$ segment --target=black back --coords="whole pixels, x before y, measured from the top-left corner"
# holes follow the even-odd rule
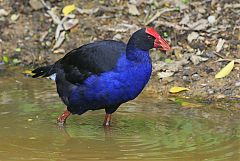
[[[126,52],[126,44],[122,42],[110,40],[106,40],[102,41],[98,41],[88,44],[82,46],[78,48],[71,51],[63,57],[60,61],[61,66],[64,70],[66,79],[70,82],[74,84],[77,83],[81,83],[88,77],[93,74],[100,74],[100,73],[108,71],[114,68],[117,62],[117,61],[121,54]]]

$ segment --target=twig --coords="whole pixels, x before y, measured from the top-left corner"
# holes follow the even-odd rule
[[[218,53],[214,52],[214,54],[223,59],[224,59],[224,56],[223,56]]]
[[[52,8],[46,4],[44,0],[41,0],[41,3],[49,10]]]
[[[149,25],[151,23],[163,14],[163,13],[178,10],[175,8],[166,8],[161,11],[157,11],[157,12],[149,21],[145,23],[145,25]]]
[[[101,6],[98,8],[102,11],[107,12],[115,12],[116,10],[119,11],[123,10],[125,8],[123,6],[111,7]]]
[[[177,24],[165,21],[156,21],[155,24],[155,28],[161,25],[168,27],[172,27],[176,29],[177,30],[190,30],[190,28],[181,26]]]
[[[229,61],[235,60],[234,61],[234,62],[240,64],[240,59],[220,59],[214,62],[216,62]]]
[[[59,36],[58,39],[57,39],[55,44],[52,50],[54,50],[60,47],[65,39],[65,33],[67,32],[63,31],[62,31]]]
[[[81,14],[87,14],[91,15],[99,11],[99,8],[91,9],[86,9],[76,8],[77,11]]]
[[[232,8],[237,9],[235,8],[240,8],[240,3],[236,4],[226,4],[224,5],[224,9],[228,8]]]
[[[54,23],[57,24],[61,23],[60,22],[60,18],[56,15],[50,10],[47,10],[47,12],[51,17],[52,18]]]
[[[100,7],[89,9],[76,8],[77,11],[81,14],[87,14],[91,15],[100,11],[107,12],[115,12],[116,10],[119,11],[124,9],[124,8],[123,6],[115,7],[110,7],[100,6]]]

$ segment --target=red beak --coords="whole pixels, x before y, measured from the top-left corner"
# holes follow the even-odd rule
[[[171,49],[167,42],[162,38],[161,37],[158,33],[157,31],[150,27],[147,27],[145,32],[150,35],[154,37],[155,37],[154,46],[154,48],[159,48],[161,50],[166,51]]]
[[[171,49],[169,45],[164,39],[159,36],[159,37],[155,39],[154,44],[154,48],[159,48],[161,50],[166,51]]]

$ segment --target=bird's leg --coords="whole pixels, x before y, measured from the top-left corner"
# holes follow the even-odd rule
[[[112,119],[111,115],[112,117],[112,113],[114,113],[120,105],[121,104],[116,104],[118,105],[109,106],[105,108],[106,116],[105,114],[105,119],[103,124],[105,127],[109,127],[111,123]]]
[[[69,116],[69,115],[72,113],[67,110],[65,110],[62,115],[59,116],[57,120],[58,125],[64,125],[66,121],[66,120]]]
[[[110,126],[111,122],[112,119],[111,114],[107,114],[105,115],[105,119],[103,125],[104,126]]]

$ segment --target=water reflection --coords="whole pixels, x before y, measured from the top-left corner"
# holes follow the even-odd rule
[[[55,92],[54,83],[44,79],[33,79],[13,74],[9,76],[0,75],[0,110],[1,128],[0,135],[1,139],[0,150],[0,154],[1,160],[71,160],[94,159],[110,160],[121,159],[138,159],[147,160],[151,159],[178,160],[239,160],[240,152],[240,138],[239,111],[232,108],[224,109],[224,107],[220,108],[221,104],[216,108],[215,104],[211,105],[202,104],[202,107],[196,108],[183,108],[176,103],[157,99],[149,93],[145,93],[136,100],[123,105],[114,115],[113,122],[113,126],[109,128],[103,128],[102,123],[104,116],[104,111],[91,111],[81,116],[71,116],[69,119],[65,128],[60,128],[55,124],[57,116],[64,108]]]

